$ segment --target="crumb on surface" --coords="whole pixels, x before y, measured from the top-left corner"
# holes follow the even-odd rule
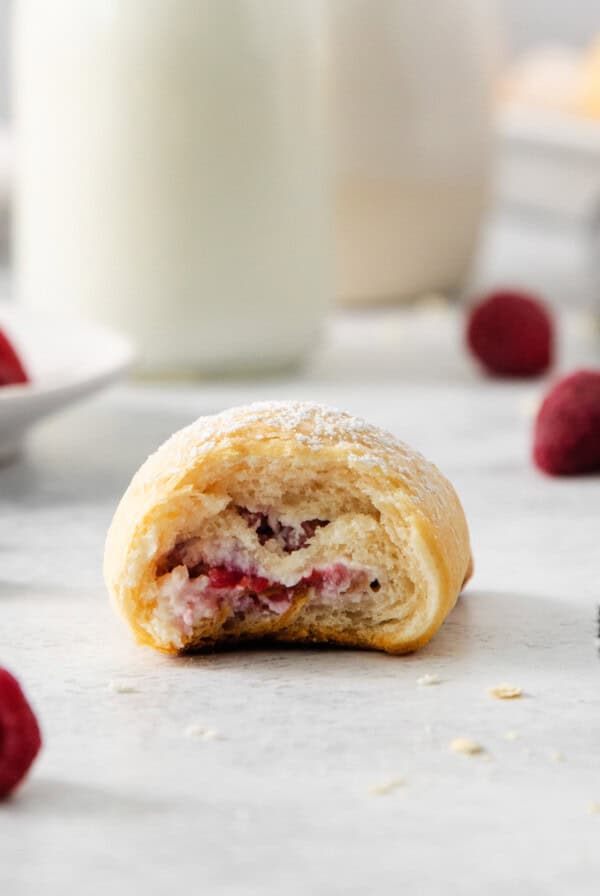
[[[505,740],[510,741],[514,741],[520,738],[520,736],[519,732],[512,730],[505,732],[504,737]]]
[[[185,737],[196,738],[207,741],[210,740],[222,739],[220,734],[215,728],[207,728],[198,724],[190,724],[184,731]]]
[[[590,801],[587,806],[587,811],[589,815],[595,815],[600,814],[600,802],[596,801]]]
[[[560,751],[556,750],[552,750],[550,754],[550,758],[553,762],[558,763],[563,762],[565,758],[564,754]]]
[[[398,777],[394,777],[375,785],[370,788],[370,792],[374,795],[380,796],[383,795],[388,795],[404,785],[405,783],[404,779]]]
[[[439,676],[435,673],[425,673],[417,679],[417,684],[420,686],[428,686],[440,684],[441,680]]]
[[[132,694],[139,693],[139,689],[134,686],[127,683],[115,680],[110,680],[108,687],[111,692],[119,694]]]
[[[494,687],[488,689],[488,693],[497,699],[503,700],[510,699],[516,699],[523,696],[523,689],[519,686],[507,683],[502,683]]]
[[[484,747],[473,739],[464,737],[457,737],[452,740],[449,745],[449,748],[452,752],[459,753],[466,755],[474,755],[484,753],[485,751]]]

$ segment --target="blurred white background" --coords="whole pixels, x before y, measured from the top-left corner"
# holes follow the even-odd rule
[[[589,40],[590,36],[600,28],[600,8],[597,0],[574,0],[568,3],[562,0],[500,0],[500,8],[505,19],[507,51],[512,55],[541,42],[558,42],[584,46]]]
[[[505,27],[505,51],[510,56],[540,42],[563,42],[584,46],[592,34],[600,29],[600,10],[597,0],[573,0],[567,3],[562,0],[498,0]],[[0,0],[0,118],[7,118],[9,111],[8,70],[10,7],[19,0]]]
[[[527,176],[508,167],[513,151],[520,153],[522,144],[521,135],[510,133],[507,139],[498,138],[493,183],[493,195],[471,289],[480,290],[504,280],[540,291],[557,304],[596,305],[598,289],[597,229],[589,226],[599,218],[597,214],[588,215],[585,222],[560,217],[536,212],[533,201],[518,208],[519,203],[505,203],[507,197],[520,199],[519,191],[532,192]],[[600,10],[597,0],[575,0],[567,4],[562,0],[497,0],[503,33],[501,41],[506,62],[537,46],[556,43],[581,48],[588,46],[593,36],[600,32]],[[9,48],[11,7],[19,0],[0,0],[0,123],[10,120]],[[564,182],[572,183],[570,171],[563,171],[562,178],[556,178],[549,193],[549,206],[562,196],[568,203],[572,192],[563,188]],[[0,259],[4,260],[6,247],[0,233]],[[541,147],[541,156],[549,150],[546,144]],[[543,184],[538,193],[544,194]]]

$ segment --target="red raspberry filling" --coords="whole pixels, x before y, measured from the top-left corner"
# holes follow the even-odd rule
[[[216,589],[223,589],[240,587],[249,592],[259,594],[267,589],[272,583],[266,578],[249,574],[245,574],[241,570],[231,569],[221,566],[217,566],[208,568],[207,573],[210,586]]]
[[[244,555],[235,544],[223,545],[217,555],[220,562],[210,562],[200,538],[194,537],[179,542],[158,562],[156,574],[159,581],[159,602],[184,633],[191,636],[197,624],[209,619],[225,615],[238,618],[260,614],[284,615],[298,597],[308,595],[310,601],[333,602],[347,594],[354,602],[369,590],[379,591],[380,583],[368,570],[351,566],[343,562],[333,562],[322,568],[315,568],[294,582],[293,578],[286,583],[268,578],[251,567],[244,569]],[[253,511],[237,505],[235,510],[255,532],[257,540],[262,546],[270,541],[276,553],[290,554],[305,548],[320,528],[330,525],[328,519],[309,519],[292,525],[281,521],[274,512]]]
[[[291,586],[234,566],[216,565],[197,563],[193,566],[180,562],[176,567],[159,575],[159,588],[160,600],[167,601],[170,615],[185,634],[192,635],[196,625],[205,620],[220,616],[225,610],[227,615],[239,619],[259,614],[281,616],[291,607],[297,597],[308,594],[309,599],[327,603],[334,602],[348,594],[354,601],[369,589],[376,592],[380,589],[379,581],[366,570],[339,562],[313,570]],[[179,556],[186,551],[179,546],[176,551]],[[184,567],[187,573],[182,576]]]
[[[358,584],[364,584],[366,574],[363,570],[353,569],[342,563],[336,563],[321,569],[313,569],[309,575],[303,577],[296,585],[289,587],[279,582],[234,568],[200,565],[189,571],[190,580],[203,575],[208,578],[208,591],[236,592],[239,596],[253,596],[259,598],[268,592],[269,601],[276,599],[286,599],[289,603],[298,591],[311,587],[330,596],[345,591]],[[379,590],[379,583],[376,579],[368,583],[373,591]]]
[[[10,794],[23,780],[39,751],[42,743],[40,731],[36,718],[15,678],[6,670],[0,668],[0,799]]]

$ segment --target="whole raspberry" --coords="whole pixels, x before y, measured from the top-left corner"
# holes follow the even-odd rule
[[[0,668],[0,799],[11,793],[20,783],[25,776],[41,747],[41,735],[37,721],[16,679],[5,669]]]
[[[541,470],[554,475],[569,475],[600,472],[600,370],[580,370],[569,375],[557,382],[544,399],[538,414],[535,426],[533,454],[535,462]]]
[[[29,378],[17,353],[14,347],[4,332],[0,328],[0,386],[29,382]]]
[[[553,320],[548,308],[538,299],[525,293],[507,290],[493,292],[471,309],[467,327],[467,342],[472,352],[492,375],[512,377],[532,377],[545,372],[552,362],[554,345]]]

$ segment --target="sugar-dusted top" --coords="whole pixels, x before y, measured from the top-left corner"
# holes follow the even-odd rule
[[[218,414],[199,418],[189,426],[178,432],[159,450],[161,454],[168,448],[172,452],[179,445],[188,452],[193,444],[196,457],[243,435],[252,441],[292,438],[301,445],[316,451],[330,445],[346,446],[349,452],[349,459],[359,460],[364,464],[399,471],[399,467],[429,466],[421,455],[390,433],[362,419],[333,407],[310,401],[266,401],[230,408]],[[176,464],[185,459],[177,457]]]
[[[349,467],[373,470],[375,476],[379,470],[389,481],[389,487],[406,489],[414,505],[427,505],[427,514],[439,518],[445,515],[444,496],[454,491],[439,471],[420,454],[387,431],[338,409],[310,401],[268,401],[230,408],[218,414],[202,417],[176,433],[151,456],[136,474],[130,488],[146,493],[167,480],[176,488],[176,483],[202,464],[202,459],[214,452],[236,446],[251,454],[253,442],[274,441],[296,442],[299,450],[320,451],[334,446],[340,452]]]

